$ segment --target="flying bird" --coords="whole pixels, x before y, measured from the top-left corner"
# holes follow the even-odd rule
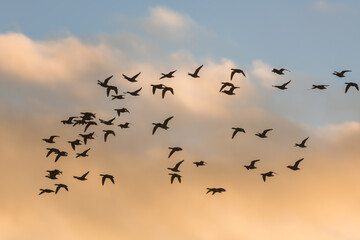
[[[46,138],[41,140],[45,141],[47,143],[55,143],[54,139],[57,137],[60,137],[58,136],[52,135],[54,136],[50,136],[47,140]]]
[[[153,96],[155,93],[157,88],[158,89],[162,89],[166,86],[162,84],[151,84],[152,88],[152,90]]]
[[[228,95],[235,95],[234,90],[238,88],[241,88],[239,87],[232,86],[229,90],[222,90],[222,92]]]
[[[230,79],[232,80],[234,75],[237,73],[242,74],[245,78],[246,76],[243,70],[235,68],[231,68],[232,72],[231,70],[231,75]]]
[[[130,113],[128,109],[126,108],[122,108],[118,109],[114,109],[117,113],[117,114],[120,118],[120,114],[123,113]]]
[[[264,130],[262,133],[257,132],[259,133],[255,134],[257,136],[261,138],[267,138],[266,134],[268,134],[266,133],[270,131],[274,129],[268,129]]]
[[[127,93],[133,96],[140,96],[139,93],[142,89],[142,87],[132,92],[128,91],[123,93],[126,94]]]
[[[281,85],[273,85],[273,87],[275,87],[281,90],[284,90],[288,88],[286,87],[291,81],[290,79],[289,81]]]
[[[70,117],[66,120],[62,120],[61,123],[65,124],[63,125],[69,124],[67,125],[72,125],[73,124],[73,120],[78,117],[71,116],[73,117]]]
[[[182,176],[178,174],[174,173],[169,173],[170,176],[171,174],[171,183],[172,185],[175,178],[178,179],[178,182],[181,183],[181,178]]]
[[[252,169],[256,169],[257,167],[255,165],[256,162],[260,161],[260,159],[255,160],[251,161],[252,162],[248,165],[244,165],[244,167],[248,170]]]
[[[53,180],[57,179],[57,175],[62,174],[62,171],[58,170],[59,169],[56,169],[52,170],[47,170],[48,174],[47,176],[44,176],[50,179],[54,179]]]
[[[121,129],[128,128],[130,127],[128,126],[132,124],[128,122],[127,122],[123,124],[120,124],[118,125]]]
[[[196,165],[196,167],[203,166],[208,163],[204,162],[206,161],[196,161],[198,162],[194,162],[192,163]]]
[[[300,170],[299,166],[298,168],[299,163],[305,158],[300,158],[302,159],[297,160],[294,165],[290,165],[286,167],[288,168],[295,171],[298,170]]]
[[[111,95],[112,99],[110,100],[120,99],[118,100],[125,99],[124,95],[120,95],[122,94],[118,95]]]
[[[61,151],[59,149],[55,148],[46,148],[48,151],[47,155],[45,156],[48,157],[53,153],[57,154]]]
[[[173,78],[174,77],[173,74],[178,70],[173,70],[175,71],[172,71],[166,74],[162,73],[161,72],[162,77],[161,75],[160,79],[167,78]]]
[[[88,151],[92,148],[90,148],[86,150],[81,153],[75,153],[77,154],[76,158],[81,157],[87,157],[88,155],[87,156]]]
[[[286,71],[291,72],[287,69],[283,68],[279,69],[273,68],[272,72],[273,72],[279,75],[284,75],[284,71]]]
[[[41,192],[38,194],[40,195],[44,193],[50,193],[54,192],[54,190],[48,189],[40,189]]]
[[[170,150],[171,148],[170,154],[169,152],[168,158],[170,158],[174,153],[178,151],[180,151],[184,150],[180,147],[169,147]]]
[[[73,150],[75,150],[76,146],[82,145],[81,144],[81,140],[77,139],[76,140],[70,141],[67,142],[70,143]]]
[[[230,82],[221,82],[222,85],[219,91],[220,92],[226,87],[236,87]]]
[[[107,88],[108,87],[108,83],[109,81],[113,76],[112,74],[111,76],[107,78],[102,82],[99,80],[97,80],[97,84],[103,87]]]
[[[115,184],[114,180],[114,176],[107,174],[100,174],[101,177],[102,175],[102,185],[104,185],[106,179],[110,179],[113,184]]]
[[[142,73],[140,71],[139,73],[130,78],[131,77],[125,76],[127,75],[122,74],[123,77],[130,82],[137,82],[136,78]]]
[[[84,127],[84,132],[86,132],[89,127],[92,126],[96,125],[98,124],[94,121],[88,121],[86,124],[85,129]]]
[[[203,66],[202,64],[201,66],[200,66],[196,69],[194,73],[189,73],[187,74],[194,78],[199,78],[199,75],[198,74],[200,70]]]
[[[154,135],[157,129],[158,128],[160,128],[158,127],[165,129],[166,131],[169,127],[167,126],[169,121],[175,116],[171,116],[173,117],[170,117],[166,119],[165,119],[163,123],[151,123],[154,125],[152,134]]]
[[[335,71],[334,70],[333,75],[337,75],[335,76],[342,78],[346,76],[344,74],[347,72],[351,72],[351,70],[344,70],[340,72]]]
[[[345,82],[346,86],[345,91],[346,94],[347,92],[348,91],[350,87],[354,87],[358,90],[356,91],[359,91],[359,88],[357,83],[351,82]]]
[[[174,172],[180,172],[180,170],[178,169],[182,163],[183,162],[185,161],[183,160],[179,162],[172,168],[166,168]]]
[[[68,153],[64,151],[60,151],[56,153],[57,155],[55,159],[55,163],[56,162],[58,161],[60,157],[64,156],[68,156]]]
[[[216,193],[221,193],[227,191],[223,188],[207,188],[208,191],[205,193],[208,194],[210,192],[212,192],[212,196],[213,195]]]
[[[243,128],[237,127],[233,127],[232,129],[234,130],[232,136],[232,140],[238,132],[242,132],[245,133],[245,130]]]
[[[162,92],[162,99],[164,99],[166,92],[169,91],[172,93],[173,96],[174,94],[173,88],[165,86],[164,85]]]
[[[109,97],[110,93],[110,91],[114,91],[117,96],[118,92],[118,88],[115,86],[110,85],[106,87],[107,89],[107,97]]]
[[[87,144],[87,140],[91,139],[95,139],[94,138],[93,136],[95,132],[91,132],[93,133],[85,134],[79,134],[79,136],[83,137],[83,141],[85,144],[86,145]]]
[[[266,181],[266,177],[272,177],[275,175],[272,175],[277,173],[270,171],[266,173],[261,173],[264,183]]]
[[[75,176],[72,176],[75,178],[81,181],[83,181],[87,180],[86,176],[90,173],[89,172],[88,170],[86,173],[79,177]]]
[[[57,187],[55,193],[56,195],[60,189],[63,188],[67,191],[69,191],[68,188],[68,186],[64,184],[55,184]]]
[[[108,136],[111,134],[114,136],[115,136],[115,132],[112,130],[103,130],[104,134],[104,141],[106,142]]]
[[[321,90],[328,89],[326,88],[330,85],[311,85],[314,86],[310,89],[308,90],[317,89]]]
[[[295,142],[295,147],[305,148],[308,146],[305,146],[306,141],[310,138],[308,137],[303,140],[302,141],[300,144],[296,143]]]
[[[88,119],[89,121],[94,119],[95,117],[96,119],[96,113],[88,112],[82,112],[79,114],[83,115],[81,117],[82,119],[87,121]]]
[[[114,121],[116,117],[115,117],[111,119],[106,121],[106,120],[99,119],[100,123],[102,123],[106,125],[114,125],[113,122]]]

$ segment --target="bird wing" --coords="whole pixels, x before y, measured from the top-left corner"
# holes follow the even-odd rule
[[[202,64],[201,66],[196,69],[194,73],[194,75],[198,75],[198,74],[200,70],[203,66]]]
[[[350,84],[347,84],[345,89],[345,93],[347,93],[347,92],[351,86]]]
[[[173,183],[175,176],[176,175],[171,174],[171,185]]]
[[[107,138],[110,133],[107,131],[106,131],[104,135],[104,142],[106,142]]]
[[[57,194],[57,193],[61,187],[58,185],[56,189],[55,194]]]
[[[104,175],[102,178],[102,185],[104,185],[106,178]]]
[[[170,72],[169,71],[168,75],[172,75],[178,70],[175,70]]]
[[[111,76],[105,79],[104,81],[104,85],[108,85],[107,84],[109,81],[113,76],[112,74]]]
[[[164,88],[162,91],[162,98],[164,98],[167,90],[167,88]]]
[[[182,163],[183,162],[185,161],[183,160],[179,162],[175,165],[174,169],[178,169],[179,167]]]
[[[139,93],[142,89],[142,87],[137,90],[132,93],[136,94]]]
[[[234,138],[238,131],[239,130],[235,129],[232,135],[232,140]]]
[[[234,75],[235,75],[236,71],[236,69],[232,69],[231,75],[230,79],[232,80]]]
[[[89,171],[87,172],[81,176],[81,178],[85,178],[89,173]]]
[[[127,80],[131,79],[127,76],[123,74],[121,75]]]
[[[172,116],[166,119],[165,120],[163,124],[166,126],[168,123],[174,116]]]
[[[155,85],[151,85],[152,87],[152,92],[154,96],[156,90],[156,86]]]
[[[304,158],[300,158],[302,159],[297,160],[294,165],[295,168],[297,168],[299,164]]]
[[[168,157],[169,159],[176,150],[175,149],[171,149],[171,150],[170,152]]]
[[[115,184],[114,179],[113,177],[109,177],[109,178],[113,184]]]
[[[262,174],[263,181],[265,182],[266,180],[266,175],[264,174]]]
[[[351,70],[344,70],[339,73],[342,74],[342,75],[347,72],[351,72]]]
[[[267,129],[263,131],[264,136],[267,132],[268,132],[274,129]]]
[[[255,166],[255,163],[261,160],[258,159],[256,160],[251,161],[250,165],[253,166]]]
[[[158,127],[158,125],[155,125],[153,128],[152,136],[153,134],[154,136],[154,134],[156,131]]]
[[[308,139],[309,137],[305,138],[301,143],[301,145],[304,145]]]
[[[55,159],[55,162],[59,161],[58,160],[61,156],[62,155],[58,154]]]
[[[290,83],[291,81],[290,79],[289,81],[283,84],[282,86],[284,87]]]
[[[179,175],[178,174],[177,178],[179,182],[180,184],[181,182],[181,176]]]
[[[139,73],[133,76],[133,77],[131,78],[135,80],[141,73],[140,71]]]

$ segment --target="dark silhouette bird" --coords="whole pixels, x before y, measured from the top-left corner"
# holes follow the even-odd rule
[[[120,114],[123,113],[130,113],[128,109],[126,108],[122,108],[118,109],[114,109],[117,113],[117,114],[120,118]]]
[[[133,96],[140,96],[139,93],[142,89],[142,87],[132,92],[128,91],[123,93],[126,94],[127,93]]]
[[[79,113],[83,115],[81,116],[80,116],[83,120],[88,121],[92,120],[96,118],[96,113],[88,112],[83,112]]]
[[[199,78],[199,75],[198,74],[200,70],[203,66],[202,64],[201,66],[200,66],[196,69],[194,73],[189,73],[187,74],[194,78]]]
[[[62,157],[68,156],[68,153],[64,151],[60,151],[56,153],[57,155],[55,159],[55,162],[57,162],[61,156]]]
[[[236,87],[230,82],[221,82],[222,85],[219,92],[220,92],[226,87]]]
[[[266,177],[272,177],[275,175],[272,175],[277,173],[270,171],[266,173],[261,173],[264,183],[266,181]]]
[[[88,170],[86,173],[79,177],[75,176],[72,176],[75,178],[81,181],[83,181],[87,180],[86,176],[90,173],[89,172]]]
[[[113,118],[109,120],[105,120],[99,119],[100,123],[102,123],[106,125],[114,125],[113,122],[114,121],[116,117]]]
[[[76,146],[82,145],[81,144],[81,140],[77,139],[76,140],[70,141],[67,142],[70,143],[73,150],[75,150]]]
[[[50,136],[47,140],[46,138],[41,140],[45,141],[47,143],[55,143],[54,138],[59,137],[59,136],[52,135],[54,136]]]
[[[295,142],[295,147],[307,148],[306,147],[308,146],[305,146],[306,141],[310,138],[308,137],[303,140],[302,141],[300,144],[296,143]]]
[[[123,124],[120,124],[118,125],[121,129],[128,128],[130,127],[128,126],[132,124],[128,122],[127,122]]]
[[[90,120],[87,120],[83,118],[79,119],[75,119],[74,122],[73,127],[75,127],[77,125],[84,125]]]
[[[118,92],[118,88],[115,86],[110,85],[108,86],[107,87],[107,96],[109,97],[111,91],[115,91],[114,92],[117,96]]]
[[[57,154],[61,151],[59,149],[55,148],[46,148],[48,151],[47,155],[45,156],[48,157],[53,153]]]
[[[139,73],[130,78],[131,77],[125,76],[127,75],[122,74],[123,77],[130,82],[137,82],[136,78],[142,73],[140,71]]]
[[[88,121],[86,124],[85,129],[84,127],[84,132],[86,132],[89,127],[92,126],[96,125],[98,124],[94,121]]]
[[[90,148],[86,150],[81,153],[75,153],[77,154],[76,158],[81,157],[87,157],[88,155],[87,156],[88,151],[92,148]]]
[[[244,167],[248,170],[252,169],[256,169],[257,167],[255,165],[256,162],[260,161],[260,159],[255,160],[251,161],[252,162],[248,165],[244,165]]]
[[[103,87],[107,88],[108,87],[108,83],[109,81],[113,76],[112,74],[111,76],[107,78],[102,82],[99,80],[97,80],[97,84]]]
[[[55,194],[57,194],[60,189],[63,188],[67,191],[69,191],[68,188],[68,186],[64,184],[55,184],[57,187],[55,191]]]
[[[345,82],[346,86],[345,91],[346,94],[347,92],[348,91],[350,87],[355,87],[359,92],[359,88],[357,83],[351,82]]]
[[[205,193],[208,194],[210,192],[212,192],[212,196],[213,195],[216,193],[221,193],[227,191],[223,188],[207,188],[208,191]]]
[[[50,179],[57,179],[57,175],[63,174],[61,173],[63,172],[57,169],[53,169],[55,170],[47,170],[48,174],[47,176],[44,176]]]
[[[167,91],[169,91],[173,94],[171,95],[174,95],[174,91],[173,88],[165,86],[164,85],[162,92],[162,98],[164,98]]]
[[[112,100],[119,99],[117,100],[125,99],[124,95],[120,95],[122,94],[118,95],[111,95],[112,99],[110,100]]]
[[[110,179],[113,184],[115,184],[114,180],[114,176],[107,174],[100,174],[101,177],[102,175],[102,185],[104,185],[106,179]]]
[[[242,132],[245,133],[245,130],[243,128],[237,127],[233,127],[232,129],[234,130],[232,136],[232,140],[238,132]]]
[[[169,159],[174,153],[178,151],[180,151],[184,150],[180,147],[169,147],[170,151],[171,150],[168,156]]]
[[[172,185],[175,178],[178,179],[178,182],[181,183],[181,178],[182,176],[178,174],[174,173],[169,173],[170,176],[171,174],[171,183]]]
[[[160,128],[158,127],[165,129],[166,131],[169,127],[167,126],[169,121],[175,116],[171,116],[173,117],[170,117],[166,119],[165,119],[163,123],[151,123],[154,125],[152,134],[154,135],[157,129],[158,128]]]
[[[79,134],[79,136],[83,137],[83,141],[85,144],[86,145],[87,144],[87,140],[92,139],[94,139],[93,135],[94,137],[94,132],[87,134]]]
[[[166,74],[162,73],[161,72],[162,77],[161,75],[160,79],[167,78],[173,78],[174,77],[173,74],[178,70],[173,70],[175,71],[172,71]]]
[[[298,168],[299,163],[305,158],[300,158],[302,159],[297,160],[294,165],[290,165],[286,167],[288,168],[295,171],[298,170],[300,170],[299,166]]]
[[[288,88],[286,87],[291,81],[290,79],[289,81],[281,85],[273,85],[273,87],[275,87],[281,90],[284,90]]]
[[[351,72],[351,70],[344,70],[340,72],[335,71],[334,70],[333,75],[337,75],[335,76],[342,78],[346,76],[344,74],[347,72]]]
[[[238,88],[241,88],[239,87],[232,86],[229,90],[222,90],[222,92],[228,95],[235,95],[234,90]]]
[[[196,161],[198,162],[194,162],[192,163],[196,165],[196,167],[203,166],[208,163],[204,162],[206,161]]]
[[[234,75],[237,73],[242,74],[243,74],[244,77],[246,77],[245,72],[244,74],[243,70],[235,68],[231,68],[232,72],[231,70],[231,75],[230,79],[232,80]]]
[[[330,85],[311,85],[314,86],[310,89],[308,90],[317,89],[321,90],[328,89],[326,88]]]
[[[103,130],[104,134],[104,141],[106,142],[107,141],[107,137],[111,134],[114,136],[115,136],[115,132],[112,130]]]
[[[48,189],[40,189],[41,192],[38,194],[40,195],[44,193],[50,193],[54,192],[54,190]]]
[[[152,90],[153,96],[155,93],[157,88],[158,89],[162,89],[166,86],[162,84],[151,84],[152,88]]]
[[[72,125],[73,124],[73,120],[77,118],[76,116],[71,116],[73,117],[70,117],[66,120],[62,120],[61,123],[65,124],[63,125],[69,124],[67,125]]]
[[[259,133],[255,134],[257,136],[261,138],[267,138],[266,134],[268,134],[266,133],[270,131],[274,129],[268,129],[264,130],[262,133],[257,132]]]
[[[272,72],[273,72],[279,75],[284,75],[284,71],[286,71],[291,72],[287,69],[283,68],[279,69],[273,68]]]
[[[185,161],[183,160],[179,162],[172,168],[166,168],[174,172],[180,172],[180,170],[178,169],[182,163],[183,162]]]

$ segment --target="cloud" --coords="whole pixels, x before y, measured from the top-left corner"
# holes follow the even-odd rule
[[[271,88],[276,78],[274,74],[274,73],[271,72],[272,68],[270,65],[265,63],[261,60],[254,60],[252,64],[252,68],[253,66],[251,73],[254,77],[254,78],[258,80],[263,87],[267,88]]]
[[[341,5],[333,3],[326,1],[315,1],[317,2],[313,3],[312,8],[316,11],[320,13],[338,13],[345,12],[346,9],[344,5]]]

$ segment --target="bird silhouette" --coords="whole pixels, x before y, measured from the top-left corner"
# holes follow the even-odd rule
[[[232,72],[231,70],[231,75],[230,79],[232,80],[234,75],[237,73],[241,74],[245,77],[246,77],[245,72],[244,74],[243,70],[235,68],[231,68]]]
[[[98,124],[94,121],[88,121],[86,124],[85,129],[84,127],[84,132],[86,132],[89,127],[92,126],[96,125]]]
[[[40,189],[41,192],[38,194],[40,195],[44,193],[50,193],[54,192],[54,190],[48,189]]]
[[[248,165],[244,165],[244,167],[248,170],[252,169],[256,169],[257,167],[255,165],[256,162],[260,161],[260,159],[255,160],[251,161],[252,162]]]
[[[199,78],[199,75],[198,74],[200,70],[203,66],[202,64],[201,66],[200,66],[196,69],[194,73],[189,73],[187,74],[194,78]]]
[[[55,163],[56,162],[61,158],[59,157],[62,157],[68,156],[68,153],[64,151],[60,151],[56,153],[57,155],[55,159]]]
[[[273,87],[275,87],[281,90],[284,90],[288,88],[286,87],[291,81],[290,79],[289,81],[281,85],[273,85]]]
[[[102,82],[99,80],[97,80],[97,84],[103,87],[107,88],[108,87],[108,83],[109,81],[113,76],[112,74],[111,76],[107,78]]]
[[[96,113],[88,112],[81,112],[80,114],[83,116],[80,116],[83,120],[88,121],[92,120],[96,118]]]
[[[333,75],[337,75],[335,76],[342,78],[346,76],[344,74],[347,72],[351,72],[351,70],[344,70],[340,72],[335,71],[334,70]]]
[[[101,177],[102,175],[102,185],[104,185],[106,179],[110,179],[113,184],[115,184],[114,180],[114,176],[107,174],[100,174]]]
[[[245,133],[245,130],[243,128],[237,127],[233,127],[232,129],[234,130],[232,136],[232,140],[238,132],[242,132]]]
[[[123,77],[130,82],[137,82],[136,78],[142,73],[140,71],[139,73],[130,78],[131,77],[125,76],[127,75],[122,74]]]
[[[124,95],[120,95],[122,94],[118,95],[111,95],[112,99],[110,100],[112,100],[119,99],[117,100],[125,99]]]
[[[182,151],[183,149],[180,147],[168,147],[170,148],[167,148],[171,150],[168,156],[169,159],[174,153],[178,151]]]
[[[104,141],[106,142],[107,141],[107,137],[111,134],[114,136],[115,136],[115,132],[112,130],[103,130],[104,134]]]
[[[67,191],[69,191],[68,188],[68,186],[64,184],[55,184],[57,187],[55,191],[55,194],[57,194],[60,189],[63,188]]]
[[[162,99],[164,99],[166,92],[169,91],[173,94],[171,95],[174,95],[174,91],[173,88],[165,86],[164,85],[162,92]]]
[[[94,132],[87,134],[79,134],[79,136],[83,137],[83,141],[85,144],[86,145],[87,144],[87,140],[92,139],[94,139],[93,135],[94,137]]]
[[[88,155],[87,156],[88,151],[92,148],[88,148],[88,149],[84,151],[81,153],[75,153],[77,154],[76,158],[81,157],[87,157]]]
[[[204,162],[206,161],[196,161],[198,162],[194,162],[192,163],[196,165],[196,167],[203,166],[208,163]]]
[[[300,144],[296,143],[295,142],[295,147],[305,148],[308,146],[305,146],[306,141],[310,138],[308,137],[303,140],[302,141]]]
[[[232,86],[229,90],[222,90],[222,93],[224,93],[228,95],[235,95],[234,90],[238,88],[241,88],[239,87]]]
[[[171,174],[171,183],[172,185],[175,178],[178,179],[178,182],[181,183],[181,178],[182,176],[178,174],[174,173],[169,173],[170,176]]]
[[[213,195],[216,193],[221,193],[227,191],[223,188],[207,188],[208,191],[205,193],[208,194],[210,192],[212,192],[212,196]]]
[[[47,176],[44,176],[50,179],[58,179],[57,176],[57,175],[62,174],[62,171],[58,170],[59,169],[56,169],[52,170],[47,170],[48,174]]]
[[[123,93],[126,94],[127,93],[133,96],[140,96],[139,93],[142,89],[142,87],[132,92],[128,91]]]
[[[123,113],[130,113],[128,109],[126,108],[122,108],[118,109],[114,109],[117,113],[117,114],[120,118],[120,114]]]
[[[312,88],[308,90],[317,89],[321,90],[328,89],[326,88],[330,85],[312,85]]]
[[[183,162],[185,161],[183,160],[179,162],[172,168],[166,168],[174,172],[180,172],[180,170],[178,169],[182,163]]]
[[[273,72],[279,75],[284,75],[284,71],[286,71],[291,72],[287,69],[283,68],[279,69],[273,68],[272,72]]]
[[[109,120],[105,120],[99,119],[100,123],[102,123],[106,125],[114,125],[113,121],[114,121],[116,117],[113,118]]]
[[[75,178],[81,181],[83,181],[87,180],[86,176],[90,173],[89,172],[88,170],[86,173],[79,177],[75,176],[72,176]]]
[[[219,91],[220,92],[226,87],[236,87],[230,82],[221,82],[222,85]]]
[[[273,174],[277,174],[275,172],[271,171],[270,171],[266,173],[261,173],[264,183],[266,181],[266,177],[272,177],[275,175]]]
[[[347,92],[348,91],[350,87],[354,87],[358,90],[356,91],[359,91],[359,88],[357,83],[351,82],[345,82],[346,86],[345,91],[346,94]]]
[[[160,79],[167,78],[173,78],[174,77],[173,74],[178,70],[173,70],[175,71],[172,71],[166,74],[162,73],[161,72],[162,77],[161,75]]]
[[[77,139],[76,140],[70,141],[67,142],[70,143],[73,150],[75,150],[76,146],[82,145],[81,144],[81,140]]]
[[[121,129],[128,128],[130,127],[128,126],[132,124],[128,122],[123,123],[125,124],[120,124],[118,125]]]
[[[169,127],[167,126],[168,122],[175,116],[171,116],[173,117],[170,117],[166,119],[165,119],[163,123],[151,123],[154,125],[152,134],[154,135],[157,129],[158,128],[160,128],[158,127],[165,129],[166,131]]]
[[[118,88],[115,86],[110,85],[106,87],[107,89],[107,96],[109,97],[111,91],[115,91],[114,92],[117,96],[118,92]]]
[[[294,165],[290,165],[286,167],[288,168],[295,171],[298,170],[300,170],[299,166],[298,168],[299,163],[305,158],[300,158],[302,159],[297,160]]]
[[[152,88],[152,90],[153,96],[155,93],[157,88],[158,89],[162,89],[166,86],[162,84],[151,84]]]
[[[48,151],[47,155],[45,156],[48,157],[53,153],[57,154],[61,151],[59,149],[55,148],[46,148]]]
[[[72,125],[73,124],[73,120],[77,118],[76,116],[71,116],[73,117],[70,117],[66,120],[62,120],[61,123],[63,123],[64,125],[68,124],[66,125]]]
[[[60,137],[58,136],[52,135],[54,136],[50,136],[47,140],[46,138],[41,140],[45,141],[47,143],[55,143],[54,139],[57,137]]]
[[[261,138],[267,138],[266,134],[268,134],[266,133],[270,131],[274,129],[268,129],[264,130],[262,133],[257,132],[259,133],[255,134],[257,136]]]

